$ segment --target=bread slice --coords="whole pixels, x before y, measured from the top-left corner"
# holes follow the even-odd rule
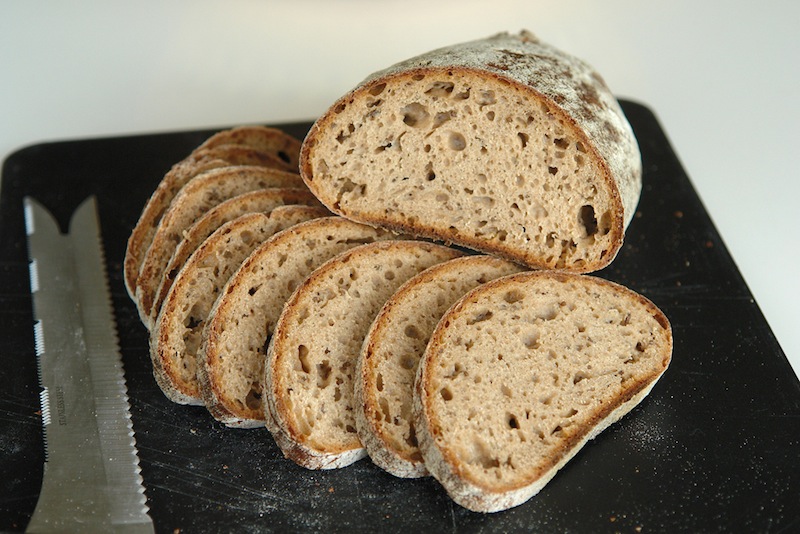
[[[628,412],[644,398],[669,365],[672,351],[672,334],[668,319],[652,302],[626,288],[595,277],[547,271],[519,273],[498,279],[469,292],[445,314],[434,332],[418,370],[415,384],[414,413],[419,443],[427,468],[457,503],[473,511],[493,512],[519,505],[537,493],[588,441]]]
[[[454,249],[426,242],[401,240],[363,245],[338,256],[314,271],[289,299],[277,323],[269,346],[264,380],[267,402],[267,425],[285,455],[300,465],[312,469],[330,469],[346,466],[367,455],[357,435],[353,392],[356,363],[367,331],[382,306],[402,283],[430,266],[449,260],[462,254]]]
[[[641,191],[641,159],[636,139],[618,103],[599,75],[583,62],[537,40],[528,32],[517,35],[505,34],[436,50],[377,72],[335,103],[312,127],[301,149],[300,172],[313,193],[334,212],[359,221],[497,254],[531,267],[588,272],[608,266],[622,245],[624,230],[632,217]]]
[[[171,287],[151,334],[150,349],[155,379],[167,397],[177,403],[203,405],[197,381],[196,367],[202,331],[213,305],[229,278],[256,247],[278,232],[301,222],[326,215],[327,211],[319,207],[290,205],[276,208],[268,214],[260,213],[245,214],[223,225],[208,237],[189,259]]]
[[[496,278],[521,271],[520,266],[493,256],[476,255],[458,258],[433,266],[406,282],[386,303],[378,314],[365,339],[358,362],[354,387],[356,429],[360,439],[374,463],[395,476],[410,478],[428,475],[418,446],[412,415],[412,402],[414,381],[417,367],[432,333],[440,318],[455,301],[471,289]]]
[[[209,170],[195,177],[183,187],[170,204],[169,208],[160,221],[141,266],[136,283],[136,300],[142,320],[149,329],[152,325],[151,312],[157,291],[168,262],[182,238],[183,232],[207,211],[222,202],[245,192],[269,188],[304,187],[298,175],[274,169],[254,166],[230,166]]]
[[[299,140],[279,130],[267,128],[262,132],[265,140],[260,143],[262,150],[235,143],[235,138],[223,132],[216,134],[168,171],[146,204],[139,219],[128,240],[123,268],[126,288],[130,296],[135,300],[135,284],[145,254],[149,246],[158,223],[174,197],[183,185],[199,173],[215,168],[232,165],[251,165],[260,166],[293,172],[297,172],[298,167],[296,162],[299,157]],[[281,154],[286,154],[290,158],[288,163]],[[265,139],[271,139],[273,143],[268,143]],[[248,139],[251,145],[256,144]]]
[[[196,150],[205,150],[221,146],[232,145],[250,147],[260,152],[276,156],[286,164],[288,172],[297,172],[299,161],[299,153],[302,142],[278,129],[256,125],[244,125],[216,133],[200,145]]]
[[[182,238],[166,266],[150,312],[150,320],[154,321],[160,309],[164,299],[178,273],[189,257],[206,238],[223,224],[247,213],[261,212],[268,213],[276,207],[296,204],[322,207],[317,199],[307,189],[279,188],[269,188],[249,192],[233,197],[210,209],[193,224],[183,232]]]
[[[361,244],[396,238],[395,234],[337,217],[325,217],[297,225],[274,236],[254,251],[231,278],[211,311],[203,333],[203,339],[199,354],[198,377],[202,397],[211,414],[218,420],[229,426],[247,428],[264,426],[264,414],[262,384],[267,343],[286,300],[314,269],[336,255]]]

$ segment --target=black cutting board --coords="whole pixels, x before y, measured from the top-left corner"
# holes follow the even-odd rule
[[[167,169],[214,132],[210,130],[45,143],[26,148],[9,156],[3,166],[0,212],[0,424],[0,530],[23,530],[33,512],[40,487],[44,460],[33,337],[22,197],[32,195],[50,209],[64,228],[76,206],[89,195],[96,195],[143,477],[152,517],[158,532],[347,531],[427,532],[538,531],[576,532],[781,531],[800,528],[800,384],[651,111],[639,103],[622,102],[640,143],[645,167],[642,198],[618,259],[599,275],[628,286],[653,300],[672,321],[675,341],[672,365],[644,403],[585,447],[535,498],[512,510],[485,516],[455,506],[433,479],[397,480],[365,460],[341,470],[310,472],[284,459],[266,430],[233,430],[216,423],[203,408],[174,405],[158,389],[151,374],[146,333],[122,284],[122,264],[126,241],[143,205]],[[277,125],[302,139],[310,123]]]

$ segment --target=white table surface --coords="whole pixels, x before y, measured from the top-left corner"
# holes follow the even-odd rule
[[[337,98],[372,71],[436,47],[526,27],[547,41],[592,63],[617,95],[642,102],[654,110],[796,373],[800,372],[800,235],[800,37],[800,1],[636,1],[432,0],[150,1],[138,2],[106,1],[3,0],[0,4],[0,158],[21,147],[43,141],[202,128],[233,124],[313,120]]]

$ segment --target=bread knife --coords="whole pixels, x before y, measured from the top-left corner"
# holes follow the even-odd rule
[[[34,339],[41,390],[40,397],[45,446],[45,460],[42,489],[26,532],[98,532],[153,533],[154,529],[148,511],[138,459],[126,387],[106,273],[95,196],[83,202],[73,214],[67,234],[62,234],[50,213],[31,197],[24,197],[24,211],[28,245],[30,278],[34,312]]]

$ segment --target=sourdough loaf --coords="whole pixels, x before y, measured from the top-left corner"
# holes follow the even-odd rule
[[[262,385],[267,344],[286,300],[314,269],[336,255],[361,244],[396,238],[395,234],[337,217],[325,217],[297,225],[277,234],[254,250],[228,282],[214,306],[204,329],[198,364],[198,380],[202,397],[210,413],[218,420],[229,426],[238,427],[256,427],[265,425]]]
[[[279,169],[289,172],[297,172],[297,163],[299,156],[299,141],[291,136],[279,130],[271,128],[264,128],[260,130],[250,129],[248,138],[245,145],[235,143],[236,136],[228,135],[227,131],[217,133],[181,161],[172,166],[160,182],[146,204],[128,240],[123,268],[126,288],[130,296],[135,300],[135,283],[143,260],[159,221],[177,192],[193,177],[206,170],[231,165],[253,165]],[[251,139],[260,132],[263,138],[259,144]],[[258,144],[262,150],[251,147]],[[285,162],[284,153],[290,160]]]
[[[150,348],[154,374],[156,381],[166,396],[175,402],[183,404],[203,404],[198,385],[196,369],[198,354],[203,328],[214,303],[228,279],[257,246],[278,232],[298,223],[325,215],[327,211],[318,207],[290,205],[276,208],[268,214],[260,213],[245,214],[224,224],[207,238],[189,259],[172,285],[151,333]]]
[[[279,206],[296,204],[301,205],[321,206],[316,198],[307,189],[283,188],[267,188],[243,193],[212,207],[187,229],[182,233],[182,237],[164,270],[150,313],[150,319],[154,321],[175,278],[189,257],[206,238],[223,224],[245,214],[258,212],[267,213]]]
[[[625,229],[633,215],[641,189],[641,159],[635,137],[620,107],[601,77],[587,64],[523,32],[518,35],[504,34],[436,50],[400,63],[372,75],[338,101],[314,123],[301,148],[300,172],[313,193],[334,212],[359,221],[497,254],[532,267],[587,272],[609,265],[621,246]]]
[[[149,329],[152,325],[151,312],[157,291],[162,279],[165,268],[182,238],[183,232],[207,211],[222,202],[245,192],[269,188],[304,187],[297,174],[268,168],[253,166],[229,166],[210,170],[196,176],[181,189],[172,201],[167,211],[160,220],[144,259],[136,283],[135,296],[142,320]]]
[[[327,469],[344,467],[365,456],[366,452],[357,436],[353,392],[356,363],[367,331],[381,307],[401,284],[424,269],[460,255],[455,249],[424,242],[400,240],[362,245],[332,259],[314,271],[289,299],[275,327],[268,351],[264,382],[266,397],[267,425],[285,456],[309,469]]]
[[[488,283],[469,292],[445,314],[433,334],[417,373],[415,385],[414,414],[420,447],[428,469],[457,503],[473,511],[493,512],[519,505],[538,492],[586,443],[641,402],[668,366],[672,350],[671,327],[662,312],[650,301],[628,289],[594,277],[546,271],[510,275]]]
[[[440,318],[453,303],[471,289],[496,278],[521,271],[518,265],[492,256],[474,255],[454,259],[431,267],[408,281],[389,299],[378,314],[365,339],[358,362],[354,387],[356,429],[360,439],[374,463],[395,476],[410,478],[428,475],[418,447],[415,428],[411,414],[414,381],[419,360],[422,356],[432,333]]]

